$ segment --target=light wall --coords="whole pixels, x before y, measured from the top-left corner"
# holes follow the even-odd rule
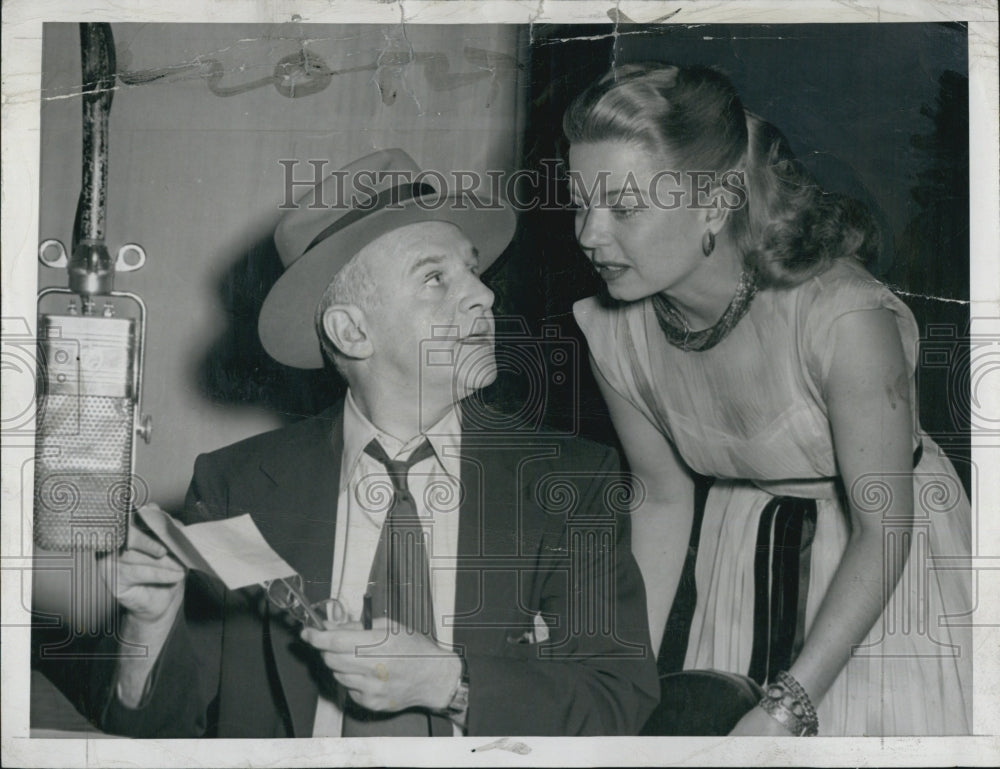
[[[298,159],[297,177],[310,178],[309,159],[329,159],[329,171],[378,148],[403,147],[424,169],[514,170],[521,132],[519,27],[487,26],[377,26],[113,24],[119,72],[159,72],[164,76],[139,85],[118,84],[111,106],[106,240],[112,254],[127,241],[141,244],[149,258],[142,270],[117,276],[116,289],[138,293],[149,307],[143,408],[154,420],[152,444],[137,444],[135,471],[150,489],[150,498],[169,509],[181,503],[196,456],[301,416],[281,412],[254,393],[256,381],[223,383],[214,358],[227,357],[229,373],[242,370],[230,339],[252,340],[256,321],[239,293],[262,294],[260,263],[275,260],[271,238],[285,193],[282,159]],[[40,238],[59,238],[69,249],[81,175],[81,81],[78,25],[49,23],[44,29]],[[293,98],[282,95],[271,81],[278,61],[303,49],[322,58],[333,74],[325,90]],[[35,607],[62,612],[69,596],[69,571],[38,570]],[[214,95],[206,78],[213,59],[223,69],[216,90],[256,85],[232,96]],[[42,268],[38,287],[67,284],[65,271]],[[249,360],[246,375],[252,379],[254,362]]]

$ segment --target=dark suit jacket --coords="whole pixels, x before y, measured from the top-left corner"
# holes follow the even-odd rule
[[[628,524],[620,503],[624,480],[612,450],[582,440],[524,434],[504,436],[465,431],[462,438],[461,502],[454,641],[464,652],[470,676],[469,735],[609,735],[637,733],[659,698],[655,661],[649,650],[643,583],[628,546]],[[113,663],[96,664],[91,687],[102,727],[109,732],[140,736],[286,737],[311,735],[320,680],[327,674],[317,653],[298,639],[298,629],[270,607],[260,588],[231,591],[193,571],[189,577],[184,606],[153,672],[140,709],[124,709],[111,694]],[[323,414],[199,457],[186,503],[186,522],[250,513],[269,544],[304,577],[307,596],[316,601],[329,596],[342,444],[342,403]],[[550,625],[550,639],[538,645],[522,641],[539,611]]]

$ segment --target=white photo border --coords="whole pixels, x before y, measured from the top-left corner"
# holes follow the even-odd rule
[[[812,22],[968,21],[969,52],[971,233],[971,311],[974,334],[1000,336],[1000,221],[998,155],[998,43],[996,2],[825,2],[768,2],[756,0],[688,4],[675,2],[472,2],[464,0],[429,2],[354,2],[218,0],[37,2],[10,0],[3,7],[2,260],[4,334],[10,333],[7,319],[36,317],[39,180],[39,107],[43,21],[245,22],[364,23],[608,23],[613,11],[634,22],[678,24]],[[761,738],[516,738],[531,751],[524,755],[499,747],[483,752],[493,739],[350,741],[327,739],[291,740],[199,740],[29,739],[28,714],[30,580],[19,579],[32,565],[15,512],[21,512],[21,465],[26,447],[3,438],[2,591],[2,761],[9,766],[156,766],[503,765],[758,765],[781,764],[838,765],[994,765],[1000,762],[1000,658],[1000,625],[975,627],[975,653],[974,737],[781,740],[780,744]],[[1000,517],[981,513],[1000,510],[1000,473],[982,473],[972,503],[980,512],[975,551],[982,565],[981,588],[1000,571]],[[33,377],[17,376],[3,369],[4,418],[33,391]],[[999,467],[998,450],[972,436],[973,461],[980,467]],[[1000,384],[995,382],[980,393],[982,414],[1000,414]]]

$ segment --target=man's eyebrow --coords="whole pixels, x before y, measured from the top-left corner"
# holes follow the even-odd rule
[[[440,264],[445,261],[446,256],[441,254],[432,254],[419,258],[410,268],[410,273],[416,273],[428,266],[435,266]],[[479,264],[479,253],[478,249],[474,247],[470,247],[467,252],[468,256],[463,255],[463,261]]]
[[[440,264],[444,260],[444,256],[440,255],[430,255],[419,258],[411,267],[409,272],[413,273],[417,272],[427,266]]]

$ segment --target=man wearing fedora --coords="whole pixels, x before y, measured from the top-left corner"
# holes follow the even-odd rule
[[[650,654],[643,585],[628,546],[627,520],[614,501],[622,482],[614,452],[583,440],[528,433],[485,413],[472,394],[495,379],[493,296],[478,275],[505,249],[514,231],[513,213],[503,205],[475,205],[422,184],[418,166],[399,149],[364,157],[320,183],[282,217],[274,237],[286,270],[266,299],[258,322],[267,353],[291,367],[320,368],[328,358],[349,384],[345,400],[312,418],[198,457],[182,520],[190,523],[249,513],[273,549],[301,575],[301,592],[275,596],[275,586],[230,591],[198,572],[186,573],[157,541],[133,525],[128,546],[116,559],[115,589],[123,614],[118,660],[92,666],[96,715],[105,731],[136,736],[284,737],[289,736],[571,735],[636,734],[659,696],[654,660]],[[303,600],[321,620],[303,628]]]

